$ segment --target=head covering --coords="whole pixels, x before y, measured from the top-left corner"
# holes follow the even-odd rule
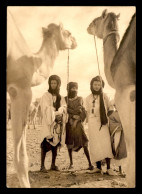
[[[92,79],[90,83],[90,88],[92,92],[93,93],[97,93],[95,94],[102,92],[102,88],[101,87],[99,91],[94,91],[93,86],[94,81],[100,81],[102,84],[103,89],[105,85],[105,84],[102,78],[100,77],[102,76],[97,76],[93,78]]]
[[[51,75],[48,80],[49,87],[48,92],[52,94],[53,96],[53,94],[57,96],[55,104],[54,102],[53,105],[56,109],[56,112],[60,106],[61,96],[59,93],[60,92],[61,80],[59,76],[55,75]],[[56,80],[57,82],[57,87],[54,91],[51,87],[51,82],[52,80]]]
[[[48,84],[50,85],[51,84],[51,80],[56,80],[58,84],[59,88],[61,85],[61,80],[59,76],[57,75],[51,75],[48,80]]]
[[[74,86],[77,90],[78,88],[78,83],[76,82],[69,82],[67,85],[67,94],[68,98],[73,98],[77,96],[77,91],[73,91],[71,90]]]
[[[94,95],[99,95],[100,97],[100,115],[101,123],[100,130],[102,126],[102,125],[106,125],[108,122],[107,115],[106,117],[106,112],[104,104],[103,94],[102,87],[104,87],[105,84],[101,77],[102,76],[97,76],[93,78],[92,79],[90,83],[90,88],[94,97]],[[99,91],[95,91],[93,88],[93,82],[95,81],[100,81],[102,84],[102,86]]]
[[[69,82],[67,85],[67,91],[70,91],[72,89],[70,88],[76,87],[78,90],[78,83],[76,82]]]

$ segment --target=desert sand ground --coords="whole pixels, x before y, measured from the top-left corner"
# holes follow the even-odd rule
[[[31,188],[127,188],[126,179],[124,176],[122,176],[117,172],[118,176],[110,176],[105,174],[106,170],[106,165],[103,166],[103,170],[104,174],[98,173],[94,173],[93,171],[87,170],[88,166],[88,163],[82,148],[79,152],[73,152],[73,156],[74,168],[70,170],[68,170],[69,163],[69,159],[67,150],[66,146],[62,147],[58,152],[56,163],[60,171],[50,171],[51,159],[51,151],[46,156],[45,165],[48,170],[48,173],[42,173],[39,171],[40,167],[40,144],[39,139],[41,128],[42,127],[37,125],[35,130],[31,125],[29,130],[27,128],[27,151],[29,159],[29,175],[31,186]],[[19,182],[14,168],[13,161],[13,146],[12,133],[11,129],[7,129],[7,170],[6,174],[7,180],[7,188],[19,188]],[[118,170],[118,167],[112,163],[112,169]],[[85,131],[87,135],[87,125],[85,125]],[[125,168],[122,169],[125,171]]]

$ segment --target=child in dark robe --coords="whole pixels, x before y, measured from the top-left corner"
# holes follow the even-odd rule
[[[84,152],[87,158],[89,165],[88,171],[89,170],[93,170],[94,168],[91,162],[89,153],[88,148],[88,139],[84,131],[83,123],[86,117],[86,112],[84,107],[83,106],[83,101],[82,97],[78,97],[77,95],[78,85],[76,82],[69,82],[67,86],[68,95],[65,99],[67,103],[67,110],[69,117],[68,116],[68,121],[66,125],[66,140],[65,142],[67,146],[70,160],[70,164],[69,169],[73,167],[72,152],[73,151],[74,151],[78,152],[82,147],[84,148]]]

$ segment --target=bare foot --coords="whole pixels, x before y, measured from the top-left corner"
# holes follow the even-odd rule
[[[73,164],[70,164],[68,168],[68,169],[72,169],[73,168]]]
[[[120,174],[119,175],[125,178],[126,177],[126,173],[122,171],[118,173]]]
[[[48,172],[46,168],[45,167],[41,167],[40,172],[47,173]]]
[[[51,166],[50,170],[59,171],[58,167],[55,165],[51,165]]]
[[[87,170],[93,170],[94,168],[93,164],[92,166],[91,164],[88,169],[87,167]]]

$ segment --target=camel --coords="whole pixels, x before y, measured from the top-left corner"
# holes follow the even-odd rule
[[[117,22],[120,14],[116,15],[115,13],[108,13],[107,10],[104,10],[101,16],[94,19],[90,24],[87,29],[88,33],[92,35],[96,36],[101,39],[103,39],[104,61],[104,70],[107,81],[110,86],[115,89],[115,103],[123,126],[128,154],[127,158],[128,162],[126,173],[126,176],[128,187],[133,188],[135,187],[135,95],[136,73],[136,14],[134,14],[126,31],[118,48],[117,44],[119,40],[118,26]]]
[[[39,104],[37,113],[36,117],[38,124],[38,125],[42,125],[42,121],[43,117],[41,110],[41,106]]]
[[[43,40],[40,48],[37,53],[32,53],[28,47],[20,31],[16,25],[16,23],[12,15],[8,9],[7,11],[7,90],[10,96],[11,102],[11,108],[12,126],[14,145],[14,163],[18,178],[19,179],[20,187],[25,188],[30,188],[30,183],[28,173],[28,159],[26,147],[26,127],[28,112],[32,97],[31,87],[36,86],[40,84],[44,81],[48,79],[54,64],[54,62],[60,50],[71,49],[75,49],[77,45],[74,37],[72,37],[71,33],[63,28],[63,24],[57,25],[52,23],[47,26],[42,28]]]
[[[6,114],[7,122],[6,122],[8,126],[9,120],[11,120],[11,102],[10,104],[9,100],[7,100],[7,105],[6,106],[7,110]]]
[[[35,101],[36,102],[32,102],[29,109],[28,120],[28,125],[27,123],[28,127],[29,130],[31,124],[32,126],[33,124],[34,129],[36,129],[36,124],[41,125],[42,123],[42,118],[41,105],[40,107],[39,102]]]
[[[38,110],[39,104],[38,106],[38,102],[33,102],[35,103],[31,103],[29,110],[28,121],[29,119],[28,126],[28,130],[30,128],[30,124],[33,125],[34,129],[37,128],[35,126],[36,122],[36,118]]]

